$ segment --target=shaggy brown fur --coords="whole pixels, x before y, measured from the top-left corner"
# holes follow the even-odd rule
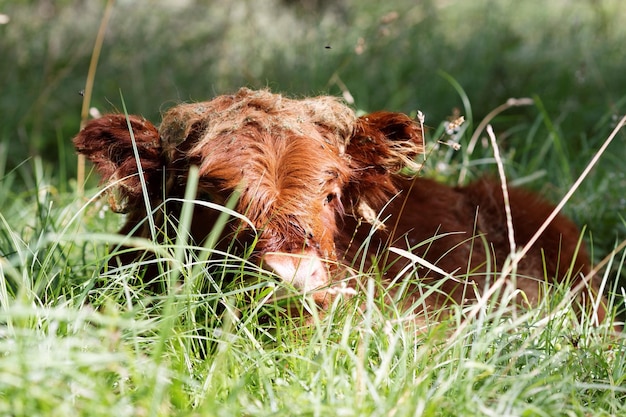
[[[392,246],[408,249],[460,279],[445,281],[441,288],[445,294],[427,298],[427,308],[474,298],[476,294],[464,284],[472,280],[481,291],[502,267],[509,252],[501,185],[485,179],[464,188],[451,188],[423,178],[405,178],[398,173],[405,167],[416,169],[414,159],[423,149],[421,126],[402,113],[379,112],[357,118],[352,110],[332,96],[295,100],[265,91],[242,89],[234,95],[220,96],[209,102],[176,105],[165,114],[159,129],[136,115],[129,118],[151,204],[156,208],[166,198],[183,196],[189,167],[198,166],[200,177],[199,198],[224,204],[234,191],[239,194],[236,210],[248,217],[254,229],[241,233],[241,222],[231,224],[239,240],[257,232],[256,261],[302,291],[309,292],[323,309],[328,305],[330,285],[346,277],[346,266],[360,256],[370,268],[373,255]],[[131,135],[125,115],[111,114],[89,122],[74,140],[76,148],[94,163],[104,182],[111,186],[113,209],[129,214],[127,223],[121,232],[148,237],[154,235],[149,228]],[[579,244],[579,231],[567,218],[558,216],[518,266],[516,285],[534,303],[545,275],[556,281],[570,279],[573,286],[590,270],[588,254]],[[517,245],[525,245],[553,208],[527,191],[512,189],[509,193]],[[219,213],[207,208],[197,207],[191,231],[197,243],[208,235]],[[377,267],[393,280],[409,261],[387,253]],[[443,277],[425,268],[414,270],[422,282],[436,282]],[[597,297],[598,285],[594,280],[583,293],[583,298]],[[602,322],[606,313],[602,306],[597,317]],[[415,294],[420,294],[420,285],[412,285]],[[175,205],[167,209],[175,217]]]

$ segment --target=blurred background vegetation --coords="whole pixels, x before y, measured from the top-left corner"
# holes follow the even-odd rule
[[[102,112],[121,110],[121,93],[129,111],[158,122],[160,112],[179,101],[202,100],[246,86],[257,88],[266,87],[292,95],[333,94],[353,97],[355,108],[364,111],[383,109],[412,113],[421,109],[433,133],[443,120],[460,111],[468,120],[468,133],[460,141],[466,147],[473,128],[488,113],[511,97],[535,97],[536,106],[512,108],[493,121],[512,180],[520,180],[555,202],[566,191],[626,110],[626,10],[622,0],[527,0],[393,0],[382,2],[374,0],[177,0],[117,0],[114,6],[98,67],[91,105]],[[0,0],[0,168],[4,200],[0,205],[3,210],[34,184],[35,170],[47,172],[60,191],[73,189],[76,161],[71,142],[80,125],[80,112],[90,58],[106,2],[86,0]],[[626,151],[623,132],[570,204],[566,212],[592,233],[596,259],[605,255],[626,232],[623,219],[626,205]],[[462,151],[445,162],[452,168],[433,174],[454,184],[458,179],[453,167],[470,166],[470,178],[493,169],[492,164],[469,163]],[[488,147],[480,147],[471,158],[478,162],[492,155]]]

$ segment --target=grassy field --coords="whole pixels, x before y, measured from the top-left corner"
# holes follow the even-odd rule
[[[161,249],[170,266],[165,294],[150,294],[136,281],[136,266],[107,275],[106,285],[97,287],[110,249],[123,238],[114,234],[122,222],[99,197],[95,178],[89,178],[83,195],[76,184],[76,160],[70,140],[79,128],[89,63],[107,2],[70,1],[0,1],[0,285],[0,416],[238,416],[242,415],[433,416],[618,416],[626,414],[626,345],[623,336],[575,317],[564,288],[554,287],[539,307],[527,311],[493,300],[456,309],[450,318],[418,330],[408,314],[382,302],[375,294],[378,278],[364,271],[364,290],[354,299],[338,301],[324,317],[314,316],[310,322],[280,314],[285,305],[267,300],[287,289],[246,261],[176,244]],[[533,99],[503,110],[491,119],[510,182],[537,190],[555,203],[563,197],[626,112],[625,11],[619,0],[538,2],[490,1],[267,1],[193,1],[115,2],[104,40],[90,105],[102,112],[122,109],[122,94],[128,111],[158,121],[160,111],[179,101],[201,100],[245,86],[270,88],[292,95],[328,93],[345,96],[358,111],[389,110],[425,113],[429,144],[434,150],[422,174],[450,183],[466,183],[482,174],[495,172],[495,162],[481,121],[511,97]],[[621,307],[625,294],[626,252],[618,246],[626,239],[626,151],[623,128],[564,209],[584,229],[595,261],[608,260],[601,273],[612,303]],[[221,285],[219,276],[204,275],[197,265],[203,257],[236,272],[237,282]],[[452,137],[441,136],[445,120],[459,112],[468,122]],[[459,151],[436,141],[442,137],[462,144]]]

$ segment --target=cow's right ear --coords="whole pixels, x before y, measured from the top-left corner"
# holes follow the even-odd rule
[[[351,178],[344,192],[353,213],[357,213],[368,220],[376,212],[398,191],[394,184],[393,177],[404,174],[405,170],[414,174],[422,166],[416,162],[416,157],[423,152],[423,138],[421,125],[405,114],[381,111],[366,115],[357,119],[354,131],[346,147],[346,153],[349,157],[351,168]]]
[[[150,194],[158,193],[162,179],[159,174],[162,170],[163,164],[160,136],[156,127],[150,122],[138,116],[126,116],[122,114],[111,114],[89,121],[73,140],[76,150],[87,157],[95,166],[102,179],[102,183],[110,186],[109,197],[112,210],[123,213],[130,212],[143,206],[143,193],[134,148],[135,144],[142,170]],[[132,128],[134,139],[134,145],[130,132]]]

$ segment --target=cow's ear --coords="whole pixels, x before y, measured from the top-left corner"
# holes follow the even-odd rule
[[[353,211],[366,218],[371,217],[371,213],[378,211],[387,200],[398,192],[393,182],[393,177],[398,175],[414,173],[421,167],[416,161],[417,156],[423,152],[423,139],[421,125],[405,114],[389,112],[376,112],[361,117],[357,119],[354,132],[347,145],[346,152],[349,156],[351,167],[351,179],[344,193]],[[366,215],[367,210],[370,214]]]
[[[361,167],[374,167],[381,171],[397,173],[403,169],[418,170],[420,165],[415,162],[416,156],[423,152],[423,142],[422,129],[417,122],[405,114],[381,111],[358,117],[354,132],[348,144],[347,150],[353,162]]]
[[[136,148],[143,174],[150,194],[158,194],[162,180],[159,174],[162,169],[163,164],[160,139],[158,131],[152,123],[138,116],[126,116],[122,114],[110,114],[88,122],[85,126],[73,140],[76,150],[87,157],[94,165],[108,189],[112,209],[117,212],[129,212],[143,205],[143,193],[134,146]],[[134,143],[130,133],[132,128]]]

